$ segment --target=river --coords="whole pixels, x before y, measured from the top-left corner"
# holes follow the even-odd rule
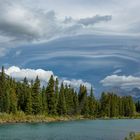
[[[7,124],[1,124],[0,127],[0,140],[124,140],[124,137],[128,135],[130,131],[131,132],[140,132],[140,120],[137,119],[133,120],[127,120],[123,119],[121,120],[89,120],[62,122],[42,123],[27,123]]]

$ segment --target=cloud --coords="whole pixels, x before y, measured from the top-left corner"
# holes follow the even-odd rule
[[[103,16],[97,15],[89,18],[80,18],[82,19],[78,20],[78,23],[84,25],[84,26],[93,25],[97,23],[110,21],[112,18],[112,16],[110,15]]]
[[[64,37],[65,36],[69,36],[88,33],[93,31],[93,29],[86,29],[85,27],[89,25],[93,25],[103,21],[107,21],[110,19],[111,21],[111,16],[106,15],[104,16],[97,15],[92,17],[78,18],[68,17],[70,18],[61,18],[54,10],[40,9],[36,7],[30,7],[28,2],[22,2],[15,0],[14,1],[6,0],[7,1],[2,0],[1,2],[0,0],[0,48],[2,48],[6,50],[6,51],[1,51],[0,56],[4,56],[7,51],[10,47],[11,48],[24,45],[30,43],[30,44],[34,43],[45,42],[58,38]]]
[[[126,89],[129,89],[137,87],[140,88],[140,77],[135,77],[131,75],[127,76],[123,75],[124,76],[112,75],[110,76],[105,77],[103,80],[102,80],[99,82],[103,84],[103,86],[108,87],[118,87]]]
[[[50,25],[51,21],[55,20],[54,19],[54,13],[52,12],[45,13],[45,12],[37,10],[32,10],[19,4],[12,3],[8,4],[2,3],[0,7],[1,16],[0,17],[0,30],[1,34],[3,34],[7,36],[11,36],[16,38],[14,39],[31,40],[38,39],[42,36],[44,35],[44,30],[49,33],[47,26],[52,29]]]
[[[12,66],[7,69],[5,69],[5,73],[10,76],[18,80],[23,80],[26,76],[28,79],[29,80],[35,80],[36,76],[38,76],[41,81],[49,82],[47,81],[50,79],[51,75],[54,75],[52,71],[47,71],[40,69],[35,70],[33,69],[19,69],[21,68],[14,66]]]
[[[65,80],[67,79],[63,80],[63,83],[66,85],[70,85],[75,88],[79,88],[81,84],[82,85],[86,86],[89,91],[91,88],[91,84],[87,82],[84,82],[84,81],[80,79],[80,80],[73,79],[71,80]]]
[[[122,70],[120,69],[118,69],[114,71],[113,74],[117,74],[122,72]]]
[[[72,27],[64,24],[71,20],[69,19],[65,19],[65,22],[61,22],[61,18],[60,20],[59,17],[57,17],[55,12],[52,10],[53,11],[48,11],[37,9],[32,9],[23,5],[19,4],[21,3],[16,3],[8,1],[9,2],[1,2],[0,9],[0,33],[7,36],[15,37],[15,39],[30,40],[36,40],[40,39],[45,38],[46,40],[58,35],[65,34],[66,34],[66,31],[70,28]],[[103,21],[107,21],[111,19],[111,17],[109,16],[100,16],[98,15],[91,18],[85,18],[78,20],[77,21],[75,24],[81,24],[86,26],[89,25],[97,23]]]
[[[34,79],[38,76],[40,80],[42,85],[45,84],[45,86],[48,82],[52,74],[54,76],[55,80],[58,76],[54,75],[55,74],[51,71],[46,71],[42,69],[22,69],[18,67],[14,66],[12,66],[7,69],[5,69],[5,73],[10,76],[16,79],[17,80],[22,80],[26,77],[29,81],[34,80],[36,80]],[[84,80],[78,79],[79,80],[75,79],[70,80],[63,78],[59,78],[60,82],[63,82],[66,86],[66,84],[69,85],[70,85],[76,89],[81,85],[81,84],[86,86],[89,91],[91,87],[91,84],[87,82],[82,81]]]

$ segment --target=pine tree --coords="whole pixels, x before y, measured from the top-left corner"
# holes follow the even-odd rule
[[[84,114],[84,106],[86,105],[87,95],[86,87],[82,85],[80,85],[79,94],[78,93],[79,103],[79,112],[80,114]]]
[[[13,112],[11,113],[16,114],[17,110],[17,98],[14,88],[11,88],[10,93],[10,112]]]
[[[75,92],[73,97],[74,109],[74,110],[73,114],[76,115],[79,113],[78,109],[79,105],[78,96],[77,92]]]
[[[109,98],[110,98],[108,95],[103,92],[101,96],[100,102],[101,104],[101,116],[104,117],[109,117],[110,115],[110,102]]]
[[[56,112],[57,114],[57,109],[59,98],[59,89],[58,85],[59,87],[59,82],[57,78],[56,77],[55,86],[55,104]]]
[[[93,93],[93,88],[91,86],[90,95],[88,99],[89,99],[89,115],[93,116],[94,115],[95,107],[95,99]]]
[[[74,89],[69,86],[66,85],[64,91],[65,95],[65,99],[66,103],[67,113],[68,115],[72,115],[74,111],[73,107],[74,107],[73,97],[74,95]]]
[[[89,100],[88,101],[87,90],[85,86],[82,86],[81,93],[79,95],[81,95],[79,96],[80,97],[80,106],[83,107],[81,108],[81,113],[82,115],[89,115]],[[81,97],[80,96],[81,96]]]
[[[55,82],[54,84],[54,80],[53,76],[51,76],[49,81],[48,84],[46,91],[47,98],[48,110],[48,114],[55,115],[56,113],[56,101],[54,87]]]
[[[0,112],[5,112],[4,108],[4,104],[5,100],[4,102],[5,98],[5,94],[6,96],[5,91],[6,89],[5,88],[6,84],[5,86],[5,79],[6,81],[5,77],[4,68],[2,65],[2,70],[0,74]]]
[[[36,114],[34,115],[39,114],[42,112],[41,108],[42,110],[41,106],[40,93],[40,80],[38,78],[38,76],[37,76],[33,85],[32,90],[32,110],[33,114]]]
[[[25,113],[28,114],[32,114],[32,100],[31,89],[28,89],[28,91],[26,103]]]
[[[48,112],[48,107],[46,95],[46,90],[44,86],[43,86],[41,94],[42,96],[41,95],[42,105],[42,109],[43,113],[47,114]]]
[[[58,114],[61,115],[66,115],[67,111],[66,108],[66,104],[64,92],[64,86],[62,82],[59,95],[58,107],[57,108],[58,110]]]

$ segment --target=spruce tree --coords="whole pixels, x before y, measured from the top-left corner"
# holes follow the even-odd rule
[[[88,111],[86,110],[89,110],[88,105],[87,92],[86,87],[82,85],[80,85],[79,94],[78,93],[79,101],[79,110],[80,114],[84,114]]]
[[[72,114],[74,111],[73,107],[74,107],[73,97],[74,95],[74,89],[69,86],[66,85],[64,91],[65,95],[65,99],[66,103],[67,113],[68,115],[72,115]]]
[[[94,115],[95,107],[95,99],[93,93],[93,88],[91,86],[90,95],[88,99],[89,99],[89,115],[93,116]]]
[[[26,114],[32,114],[32,100],[31,89],[28,89],[27,99],[26,102],[26,106],[25,110]]]
[[[53,76],[51,76],[49,81],[48,84],[46,91],[47,98],[48,110],[48,114],[55,115],[56,113],[56,99],[54,87],[55,85],[53,84],[55,84]]]
[[[78,107],[79,109],[79,105],[78,96],[77,92],[74,92],[73,100],[74,106],[74,110],[73,114],[76,115],[78,115],[79,111]]]
[[[5,77],[4,68],[2,65],[2,70],[0,74],[0,112],[5,112],[4,107],[5,98],[6,92],[5,94],[6,89],[5,86],[6,88],[5,81],[6,80]]]
[[[55,86],[55,104],[56,112],[57,114],[57,109],[59,98],[59,81],[56,77]]]
[[[13,88],[11,88],[10,93],[10,112],[13,112],[11,113],[16,114],[17,110],[17,97],[15,91],[15,89]]]
[[[48,107],[46,94],[46,90],[44,86],[43,86],[41,94],[42,96],[41,95],[42,108],[43,113],[47,114],[48,112]]]
[[[66,108],[66,104],[64,92],[64,86],[62,82],[59,95],[58,107],[57,108],[58,110],[58,114],[61,115],[66,115],[67,111]]]
[[[32,110],[33,114],[36,114],[34,115],[39,114],[42,112],[41,107],[40,92],[40,81],[38,77],[39,76],[37,76],[33,85],[32,90]]]

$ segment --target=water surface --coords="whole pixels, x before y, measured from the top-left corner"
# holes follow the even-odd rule
[[[11,124],[6,124],[0,125],[0,140],[123,140],[125,136],[126,136],[131,132],[136,131],[134,132],[139,132],[140,130],[140,120],[134,119],[136,120],[93,120],[75,121],[63,122],[43,123],[39,123],[29,124],[25,123]]]

